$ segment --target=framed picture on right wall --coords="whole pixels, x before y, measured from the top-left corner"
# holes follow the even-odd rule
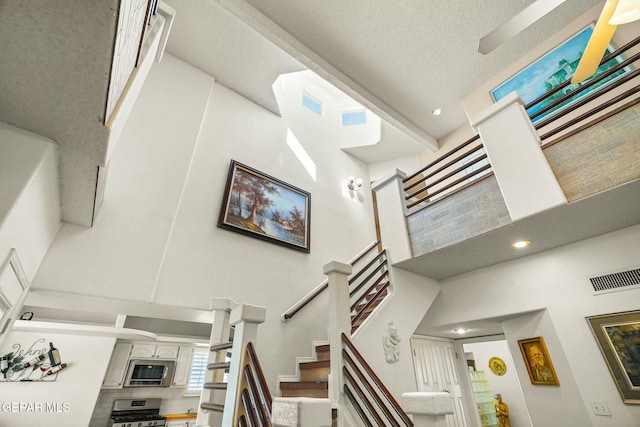
[[[532,384],[537,385],[559,385],[559,381],[552,362],[547,350],[543,337],[542,336],[527,339],[517,340]]]
[[[640,404],[640,311],[625,312],[593,316],[587,318],[613,379],[625,403]]]

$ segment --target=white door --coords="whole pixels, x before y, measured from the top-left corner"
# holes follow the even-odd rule
[[[411,344],[417,381],[418,391],[425,392],[439,392],[446,391],[450,393],[453,399],[453,406],[454,414],[446,416],[447,427],[466,427],[460,382],[455,362],[456,356],[452,343],[448,341],[431,340],[411,338]]]

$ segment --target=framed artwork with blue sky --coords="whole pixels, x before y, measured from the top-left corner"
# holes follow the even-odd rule
[[[217,226],[294,249],[310,253],[310,193],[241,163],[231,160],[226,186]]]
[[[498,101],[515,90],[526,104],[532,101],[555,88],[571,78],[583,53],[595,26],[590,25],[558,46],[494,89],[490,93],[494,102]],[[613,81],[631,70],[630,65],[614,73],[593,86],[535,118],[532,122],[536,122],[574,103],[594,90]],[[580,84],[572,84],[529,109],[528,114],[533,114],[566,94],[575,90]],[[599,67],[596,73],[587,82],[608,70],[625,59],[618,56]],[[605,57],[616,49],[610,45],[606,51]]]

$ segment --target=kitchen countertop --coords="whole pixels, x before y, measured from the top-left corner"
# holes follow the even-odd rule
[[[197,414],[195,413],[179,413],[175,414],[164,414],[162,415],[168,419],[166,420],[186,419],[190,419],[197,418]]]

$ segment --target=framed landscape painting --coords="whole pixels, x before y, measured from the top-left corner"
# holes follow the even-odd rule
[[[640,404],[640,311],[625,312],[587,317],[589,323],[611,374],[624,402],[627,403]]]
[[[291,185],[232,159],[229,171],[218,223],[219,227],[234,231],[294,249],[310,253],[310,193]]]
[[[532,384],[537,385],[559,385],[559,383],[553,364],[547,350],[543,337],[532,338],[517,340]]]
[[[494,89],[489,92],[494,102],[498,101],[515,90],[523,100],[527,104],[571,79],[593,31],[594,26],[590,25],[546,54]],[[533,119],[534,123],[574,103],[594,90],[615,80],[624,74],[632,70],[631,65],[616,72],[589,88],[538,116]],[[529,115],[533,114],[578,88],[580,84],[571,84],[555,94],[527,110]],[[623,60],[619,56],[600,66],[592,78],[587,80],[587,82],[603,73]],[[610,44],[605,53],[605,57],[616,49]]]

